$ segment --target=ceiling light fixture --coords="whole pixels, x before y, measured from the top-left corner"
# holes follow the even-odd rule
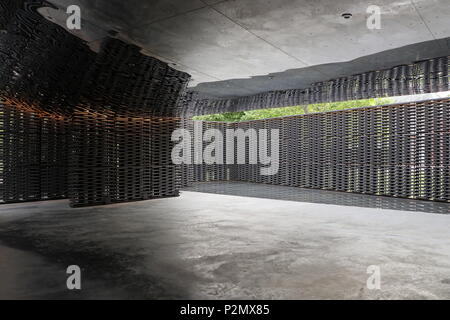
[[[352,16],[352,14],[350,13],[343,13],[341,16],[346,19],[350,19]]]

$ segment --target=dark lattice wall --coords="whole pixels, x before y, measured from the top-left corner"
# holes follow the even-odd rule
[[[78,101],[79,93],[87,72],[94,59],[95,55],[84,43],[61,28],[46,20],[34,11],[35,7],[28,4],[16,12],[6,27],[6,32],[0,34],[0,101],[6,104],[15,106],[20,109],[55,115],[70,115]]]
[[[58,199],[67,197],[67,155],[66,151],[67,141],[67,122],[62,118],[51,118],[35,113],[21,111],[14,107],[10,107],[0,104],[0,160],[0,203]]]
[[[139,48],[115,39],[106,39],[103,43],[100,51],[91,65],[83,81],[80,100],[75,110],[80,111],[91,110],[104,113],[113,112],[120,115],[143,117],[162,117],[166,116],[171,117],[179,113],[179,98],[186,88],[190,76],[186,73],[175,70],[162,61],[141,54]]]
[[[171,152],[174,144],[171,140],[171,133],[181,126],[181,119],[176,117],[179,97],[185,88],[189,77],[186,73],[178,72],[160,61],[140,54],[139,48],[127,45],[120,41],[109,39],[104,44],[94,63],[91,67],[80,95],[80,100],[72,117],[72,140],[70,146],[70,197],[72,206],[78,206],[140,200],[162,197],[177,196],[183,179],[181,166],[172,165]]]
[[[226,159],[226,154],[224,151],[222,160],[224,165],[212,164],[194,164],[190,167],[193,172],[192,182],[215,181],[230,180],[229,171],[230,166],[225,165]],[[204,132],[209,129],[216,129],[223,133],[224,149],[226,145],[226,137],[225,130],[232,127],[234,125],[228,123],[220,122],[192,121],[191,122],[188,128],[194,138],[194,125],[198,126],[200,132]],[[202,152],[209,142],[201,141],[202,148],[197,150],[197,153],[200,153],[200,157],[203,161],[203,154]],[[193,156],[193,160],[195,156],[194,146],[192,146]]]
[[[171,135],[172,131],[178,127],[180,120],[175,118],[118,117],[117,115],[109,115],[89,113],[75,113],[72,123],[72,140],[70,144],[70,180],[70,197],[72,206],[79,206],[141,200],[160,197],[177,196],[181,183],[181,168],[172,164],[171,159],[171,152],[172,148]]]
[[[214,100],[210,99],[202,99],[194,92],[189,92],[185,98],[185,105],[184,114],[189,116],[260,109],[302,105],[317,103],[331,102],[386,97],[430,93],[450,90],[449,72],[450,68],[450,60],[448,56],[421,61],[408,65],[397,66],[390,69],[369,72],[313,84],[310,88],[273,91],[239,98]]]
[[[179,187],[193,181],[232,179],[267,183],[445,201],[449,200],[449,101],[420,103],[251,122],[231,126],[280,128],[282,137],[280,171],[276,176],[263,177],[258,174],[258,165],[219,166],[215,165],[172,165],[171,158],[173,130],[187,123],[180,115],[201,114],[383,96],[432,92],[448,90],[448,57],[443,57],[382,71],[376,71],[317,84],[306,90],[289,90],[265,93],[256,96],[220,101],[197,100],[194,94],[183,95],[190,75],[175,70],[159,60],[142,55],[139,48],[110,38],[104,41],[98,54],[92,53],[83,42],[42,17],[35,11],[44,1],[19,1],[3,0],[0,4],[0,202],[11,202],[63,198],[69,194],[72,206],[94,205],[177,195]],[[223,124],[204,123],[202,131],[209,127],[227,127]]]
[[[190,75],[175,70],[159,60],[141,54],[139,48],[114,39],[106,39],[98,54],[93,53],[82,41],[40,16],[35,9],[42,5],[42,1],[2,1],[0,24],[0,58],[1,147],[0,202],[13,202],[60,198],[69,196],[72,206],[93,205],[178,195],[178,189],[188,178],[182,174],[181,167],[171,163],[171,132],[180,126],[179,111],[179,98],[186,87]]]
[[[5,30],[7,27],[9,23],[13,18],[17,11],[23,7],[23,5],[24,1],[20,0],[2,0],[0,3],[0,30]]]
[[[229,171],[229,180],[234,180],[360,193],[429,200],[450,201],[450,99],[440,100],[331,112],[228,124],[215,123],[203,124],[205,129],[209,126],[246,129],[251,128],[280,129],[280,166],[278,174],[270,176],[259,175],[261,164],[203,166],[194,171],[194,181],[222,180],[214,173]],[[236,148],[246,148],[248,156],[248,143]]]
[[[83,43],[60,28],[42,18],[35,10],[40,1],[15,1],[7,0],[1,2],[0,35],[0,88],[1,168],[0,201],[4,203],[66,198],[68,194],[68,178],[67,151],[69,138],[68,121],[64,116],[69,116],[77,102],[81,83],[89,65],[95,55]]]

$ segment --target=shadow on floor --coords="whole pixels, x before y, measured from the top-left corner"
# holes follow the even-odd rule
[[[197,183],[184,189],[186,191],[217,194],[260,198],[290,201],[358,207],[408,211],[446,214],[450,214],[450,203],[428,201],[378,196],[350,193],[284,186],[242,182],[236,181],[222,181],[220,182],[207,182]]]
[[[179,198],[161,199],[89,208],[70,209],[68,201],[54,201],[0,206],[0,299],[255,299],[449,299],[450,272],[449,240],[450,216],[343,206],[232,196],[184,191]],[[373,197],[307,190],[274,186],[246,184],[219,184],[217,192],[229,188],[241,196],[257,189],[263,195],[287,195],[286,189],[298,194],[322,195],[322,201],[332,201],[331,195],[352,197],[367,205]],[[376,265],[383,269],[382,290],[366,290],[367,266]],[[66,270],[69,265],[78,265],[82,272],[82,290],[77,292],[68,291]],[[211,192],[214,184],[201,184]],[[403,203],[405,200],[392,199],[393,203]]]
[[[177,261],[166,266],[166,261],[176,260],[178,255],[164,245],[177,240],[164,216],[150,209],[142,202],[74,209],[69,207],[68,200],[17,204],[0,206],[0,300],[5,299],[182,299],[190,295],[177,285],[178,279],[172,281],[162,277],[155,276],[159,269],[165,269],[169,275]],[[69,291],[66,286],[66,270],[69,265],[79,265],[83,276],[82,285],[83,289],[79,291]],[[183,275],[183,270],[175,270],[174,273]]]

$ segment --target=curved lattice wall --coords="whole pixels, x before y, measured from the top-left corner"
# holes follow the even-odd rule
[[[77,38],[69,34],[58,26],[46,20],[33,10],[37,8],[28,4],[16,12],[6,27],[6,32],[0,35],[0,98],[3,103],[20,109],[53,115],[70,115],[78,101],[79,93],[87,71],[94,60],[95,54]]]
[[[229,99],[201,99],[196,92],[188,92],[183,113],[189,116],[262,109],[330,102],[409,95],[438,92],[450,90],[450,58],[446,56],[424,61],[420,61],[409,65],[403,65],[384,70],[368,72],[323,82],[313,84],[310,88],[273,91],[245,97]]]
[[[445,99],[411,103],[354,109],[340,111],[234,123],[202,122],[203,131],[209,128],[214,128],[223,131],[227,129],[278,129],[280,134],[279,171],[273,175],[260,175],[260,169],[266,165],[258,164],[231,164],[195,165],[193,169],[193,181],[209,181],[232,180],[339,191],[428,200],[445,201],[450,202],[450,99]],[[240,149],[248,158],[249,144],[248,139],[245,144],[236,146],[235,153]]]
[[[49,117],[33,112],[23,111],[14,107],[0,104],[0,202],[16,202],[67,198],[67,150],[68,140],[67,123],[65,119],[60,117]]]
[[[277,128],[281,130],[282,144],[279,173],[272,176],[259,176],[257,165],[218,166],[214,165],[174,165],[171,160],[172,130],[190,124],[182,116],[321,102],[449,90],[449,58],[443,57],[382,71],[377,71],[317,84],[306,90],[285,90],[236,99],[215,101],[200,100],[193,93],[185,94],[189,75],[171,68],[161,61],[141,54],[139,48],[114,39],[105,39],[98,54],[91,52],[85,43],[42,17],[36,11],[44,1],[23,1],[1,0],[0,11],[0,203],[54,199],[70,197],[72,206],[94,205],[178,195],[179,187],[193,180],[230,179],[422,199],[449,201],[449,101],[445,100],[268,120],[229,125],[204,122],[204,129],[211,127]]]
[[[0,202],[10,202],[53,199],[69,197],[73,206],[104,204],[177,195],[181,184],[181,167],[173,165],[171,161],[171,132],[180,125],[179,112],[179,98],[186,88],[190,75],[175,70],[159,60],[141,54],[139,48],[114,39],[105,39],[98,54],[93,53],[82,41],[40,16],[35,10],[42,5],[42,1],[2,1],[0,27],[5,31],[0,34],[0,150],[1,155],[0,172]]]

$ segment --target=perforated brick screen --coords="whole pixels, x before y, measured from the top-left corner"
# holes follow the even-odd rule
[[[272,176],[259,175],[260,165],[174,165],[171,160],[172,147],[171,134],[176,128],[193,126],[185,117],[192,115],[322,102],[442,91],[449,90],[449,58],[444,57],[319,83],[308,89],[287,90],[263,93],[255,96],[216,101],[198,99],[195,94],[184,94],[190,75],[169,67],[166,63],[142,54],[139,48],[115,39],[105,39],[98,53],[92,52],[86,44],[60,27],[44,19],[36,10],[44,1],[21,1],[1,0],[0,8],[0,203],[69,198],[73,206],[95,205],[178,195],[179,188],[193,181],[218,180],[236,180],[442,201],[449,201],[449,100],[415,103],[257,121],[235,124],[203,123],[202,131],[211,128],[254,128],[281,129],[281,146],[278,173]]]
[[[429,200],[450,201],[450,99],[438,100],[349,110],[235,123],[206,122],[202,123],[204,130],[211,127],[221,129],[280,129],[279,170],[277,174],[265,176],[260,174],[262,164],[208,165],[194,165],[194,181],[207,181],[232,180],[350,192]],[[249,144],[248,139],[245,145],[237,145],[235,151],[239,148],[249,155]]]
[[[32,201],[67,198],[67,141],[68,136],[66,120],[59,118],[49,118],[36,113],[22,111],[0,104],[0,203],[11,202]]]
[[[445,56],[423,61],[419,61],[411,64],[398,66],[388,69],[368,72],[317,83],[308,88],[272,91],[249,96],[229,99],[202,99],[195,91],[187,93],[183,114],[190,116],[206,114],[216,114],[220,113],[292,106],[341,101],[409,95],[447,91],[450,90],[450,58]]]

